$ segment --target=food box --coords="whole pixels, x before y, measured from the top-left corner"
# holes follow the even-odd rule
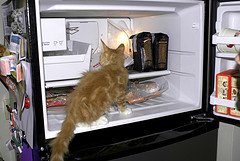
[[[227,70],[217,74],[216,79],[217,83],[216,84],[216,97],[222,99],[226,99],[236,101],[238,101],[240,97],[239,98],[240,80],[240,74],[239,70],[232,69],[228,69],[230,70]],[[216,112],[223,114],[228,114],[234,116],[240,116],[240,111],[239,113],[236,109],[227,107],[225,106],[217,105],[215,109]]]

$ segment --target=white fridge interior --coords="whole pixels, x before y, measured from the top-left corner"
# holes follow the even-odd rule
[[[215,24],[216,33],[212,36],[212,43],[217,46],[216,47],[215,68],[215,79],[214,90],[211,96],[210,101],[211,104],[214,105],[213,113],[218,116],[238,120],[240,120],[240,118],[238,114],[238,110],[239,110],[237,100],[233,100],[223,99],[216,97],[216,86],[217,82],[216,75],[221,72],[225,71],[229,69],[239,69],[239,67],[235,61],[235,58],[239,52],[237,47],[239,46],[240,42],[238,35],[221,35],[221,32],[225,29],[236,30],[240,31],[240,24],[238,23],[240,20],[240,4],[239,0],[234,2],[221,2],[217,10],[217,20]],[[216,112],[216,106],[223,106],[233,110],[237,113],[236,117],[228,113],[224,114],[222,113]],[[227,50],[229,49],[222,50],[219,48],[219,44],[220,45],[232,46],[236,48],[236,50]]]
[[[98,57],[101,51],[101,39],[111,46],[118,45],[114,39],[123,32],[125,36],[130,37],[131,35],[146,31],[154,33],[162,32],[169,36],[168,55],[168,70],[149,72],[135,73],[129,75],[129,80],[133,80],[138,79],[155,81],[161,85],[167,86],[167,90],[158,97],[144,102],[127,106],[132,108],[132,114],[127,115],[123,115],[111,108],[111,110],[107,113],[108,123],[103,125],[81,126],[76,128],[75,133],[78,133],[132,123],[176,114],[201,109],[202,95],[203,65],[204,17],[204,2],[187,0],[183,1],[169,1],[155,0],[147,1],[141,0],[135,1],[96,1],[54,0],[50,1],[46,0],[35,1],[36,5],[36,13],[39,53],[39,62],[41,78],[41,84],[42,94],[38,97],[42,97],[45,133],[46,139],[55,138],[60,129],[61,124],[65,116],[64,112],[54,111],[49,111],[46,105],[46,91],[53,89],[76,85],[80,79],[82,72],[89,70],[93,70],[94,64],[98,62]],[[83,48],[79,48],[75,45],[76,49],[71,52],[55,49],[52,51],[44,51],[43,46],[43,29],[42,19],[59,18],[64,19],[66,30],[62,35],[66,34],[66,46],[73,45],[73,41],[78,41],[78,45],[83,45]],[[131,55],[132,44],[126,40],[125,45],[127,48],[126,52]],[[81,68],[84,62],[90,62],[89,66]],[[58,78],[58,73],[64,74]],[[76,54],[79,50],[83,50],[80,53]],[[76,26],[78,30],[75,34]]]

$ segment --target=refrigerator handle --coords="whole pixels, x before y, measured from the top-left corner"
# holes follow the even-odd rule
[[[205,123],[209,122],[213,122],[214,120],[214,118],[209,117],[208,118],[204,112],[203,114],[202,114],[191,116],[191,120],[198,122],[207,122]]]

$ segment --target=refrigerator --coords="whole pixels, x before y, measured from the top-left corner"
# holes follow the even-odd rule
[[[127,55],[131,57],[136,50],[131,36],[146,32],[151,33],[164,33],[168,38],[166,69],[135,72],[129,74],[129,81],[136,81],[145,82],[149,81],[157,83],[162,90],[161,95],[144,101],[126,105],[133,110],[131,114],[123,116],[113,107],[106,113],[108,123],[85,126],[76,126],[75,135],[69,146],[69,153],[65,156],[65,160],[121,160],[120,158],[130,156],[124,160],[134,160],[134,155],[143,157],[152,156],[147,152],[153,152],[155,158],[169,154],[163,150],[157,151],[162,147],[181,150],[185,148],[195,149],[199,146],[210,144],[216,144],[217,131],[220,121],[235,124],[239,124],[237,93],[234,99],[229,97],[220,97],[219,91],[223,95],[228,92],[228,88],[224,90],[218,86],[220,73],[230,69],[238,74],[238,68],[235,58],[238,52],[239,42],[238,33],[240,29],[239,21],[240,7],[240,1],[230,1],[212,0],[208,1],[190,0],[118,0],[114,1],[108,0],[99,1],[95,0],[37,0],[33,1],[25,0],[23,1],[12,1],[13,10],[22,9],[25,14],[24,25],[21,32],[15,31],[14,35],[10,34],[10,40],[13,36],[20,35],[25,38],[27,55],[19,57],[24,70],[25,92],[30,100],[30,108],[23,110],[20,122],[20,127],[25,133],[25,141],[30,149],[22,152],[22,158],[30,151],[32,160],[49,160],[51,153],[50,141],[56,137],[60,129],[65,116],[64,106],[60,105],[53,108],[49,108],[48,95],[57,91],[67,91],[76,85],[81,78],[83,72],[97,69],[98,59],[101,52],[101,39],[114,49],[119,42],[119,37],[123,34],[124,40],[120,39],[125,45]],[[180,146],[191,139],[197,139],[199,143],[205,139],[206,144],[197,144],[192,147],[188,145]],[[238,75],[231,76],[236,85],[234,89],[238,90]],[[8,80],[13,77],[2,77],[2,82],[10,86]],[[209,154],[209,158],[204,160],[211,160],[216,157]],[[5,32],[7,42],[9,37]],[[207,134],[213,138],[209,140]],[[229,83],[229,89],[233,84]],[[217,148],[212,145],[208,147]]]

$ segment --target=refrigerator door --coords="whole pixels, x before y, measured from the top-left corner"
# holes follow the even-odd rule
[[[213,19],[211,28],[212,40],[211,56],[212,64],[210,71],[213,73],[212,78],[212,90],[210,98],[210,104],[213,105],[213,115],[222,121],[235,124],[239,124],[240,116],[238,99],[239,101],[239,67],[234,59],[238,55],[239,51],[240,38],[238,37],[240,29],[239,21],[240,13],[240,1],[213,1],[212,8],[213,15]],[[228,82],[227,86],[224,85]]]

